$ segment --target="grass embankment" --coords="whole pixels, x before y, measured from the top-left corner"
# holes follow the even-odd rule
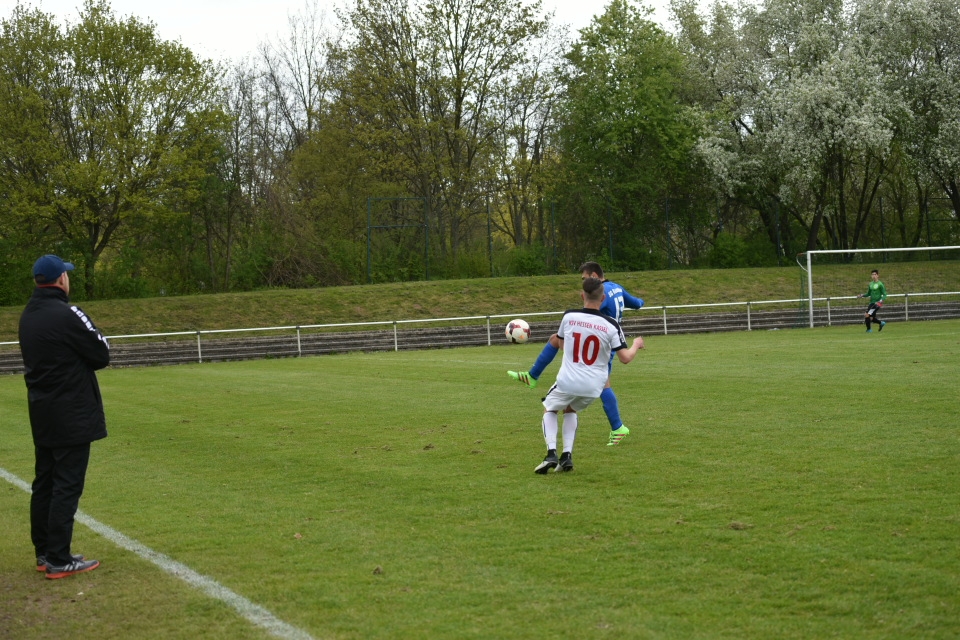
[[[114,335],[171,331],[205,330],[262,326],[280,326],[518,313],[562,310],[576,302],[577,274],[557,276],[522,277],[397,283],[293,290],[267,290],[253,292],[123,300],[88,301],[80,303],[105,333]],[[799,296],[799,269],[779,269],[642,272],[610,275],[634,294],[642,297],[650,304],[684,304],[716,299],[718,294],[729,300],[758,299],[774,296],[787,298]],[[17,323],[22,307],[2,307],[0,311],[0,340],[15,340]]]
[[[112,335],[275,326],[282,326],[558,311],[576,304],[577,274],[553,276],[497,278],[398,283],[294,290],[269,290],[252,292],[119,300],[91,301],[80,303],[106,335]],[[791,299],[800,298],[802,269],[792,266],[779,268],[634,272],[607,274],[631,292],[645,299],[648,306]],[[882,277],[890,292],[959,290],[960,267],[955,261],[882,265]],[[823,284],[814,283],[816,295],[852,295],[866,289],[870,267],[862,265],[817,267],[816,274]],[[17,325],[22,306],[0,307],[0,341],[16,341]]]

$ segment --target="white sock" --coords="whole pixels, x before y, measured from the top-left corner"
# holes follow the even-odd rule
[[[565,413],[563,419],[563,440],[564,444],[563,448],[563,452],[567,452],[572,453],[576,433],[578,426],[578,414],[574,412],[572,413]]]
[[[542,425],[543,433],[548,450],[555,450],[557,447],[558,421],[557,413],[553,412],[545,412],[543,415]]]

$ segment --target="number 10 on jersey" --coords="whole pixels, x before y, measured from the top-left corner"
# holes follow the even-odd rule
[[[573,332],[574,343],[573,352],[573,362],[585,364],[589,366],[595,363],[600,351],[600,340],[596,335],[588,334],[585,340],[580,332]]]

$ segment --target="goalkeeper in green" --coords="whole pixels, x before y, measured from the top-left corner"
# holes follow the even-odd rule
[[[865,318],[866,332],[872,332],[871,323],[878,323],[878,331],[882,331],[886,323],[877,317],[877,313],[881,308],[887,296],[884,284],[879,279],[879,275],[878,270],[874,269],[871,273],[871,281],[868,285],[867,293],[857,295],[860,298],[866,297],[870,298],[870,303],[865,314]]]

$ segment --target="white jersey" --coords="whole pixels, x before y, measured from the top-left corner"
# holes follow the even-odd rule
[[[567,311],[564,315],[556,335],[563,341],[563,360],[555,385],[558,391],[573,395],[595,398],[599,397],[607,381],[609,372],[608,365],[613,352],[628,347],[621,328],[615,320],[597,310],[589,309]]]

